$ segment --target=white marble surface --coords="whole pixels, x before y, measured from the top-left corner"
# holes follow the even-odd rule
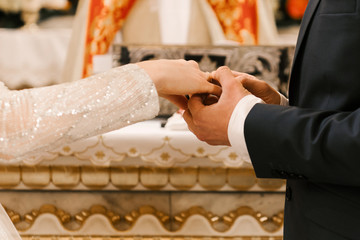
[[[226,193],[222,192],[214,193],[205,192],[199,193],[179,192],[175,192],[170,194],[171,208],[174,213],[178,213],[187,210],[188,206],[203,206],[207,210],[217,215],[223,215],[240,207],[244,206],[248,206],[266,215],[271,216],[278,213],[279,211],[283,209],[284,201],[284,197],[283,193],[254,193],[238,192]]]
[[[65,191],[57,192],[51,191],[47,192],[33,191],[29,192],[15,191],[8,191],[2,190],[0,194],[1,203],[8,208],[15,210],[22,215],[30,212],[34,209],[38,209],[45,204],[52,204],[72,214],[75,214],[83,210],[88,209],[93,205],[102,205],[120,214],[126,214],[140,207],[147,205],[152,206],[159,211],[172,215],[188,210],[190,207],[199,206],[217,215],[223,215],[240,207],[244,206],[248,206],[266,215],[270,216],[276,214],[283,209],[284,199],[283,193],[250,193],[242,192],[232,193],[190,192],[139,192],[115,191],[89,192]]]

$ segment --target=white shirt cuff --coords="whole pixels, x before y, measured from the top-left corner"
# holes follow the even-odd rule
[[[251,163],[250,157],[248,151],[246,144],[244,133],[244,128],[245,120],[250,111],[256,103],[265,103],[261,99],[252,95],[247,95],[239,101],[234,110],[231,116],[228,127],[228,137],[231,145],[234,149],[240,156],[242,160]]]
[[[280,95],[280,105],[283,106],[289,106],[289,101],[283,94],[279,93]]]

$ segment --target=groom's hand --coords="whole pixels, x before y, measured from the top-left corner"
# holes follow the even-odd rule
[[[232,71],[232,72],[237,80],[238,79],[249,92],[257,97],[261,98],[265,103],[270,104],[280,104],[280,95],[278,91],[277,91],[264,81],[260,80],[253,76],[245,73],[235,72],[237,71]]]
[[[228,67],[220,67],[217,71],[213,73],[213,78],[219,82],[222,88],[222,93],[217,102],[211,105],[204,104],[204,95],[193,95],[188,102],[188,107],[183,116],[188,125],[189,129],[201,140],[213,145],[230,145],[228,137],[228,125],[233,111],[238,102],[245,96],[250,94],[243,86],[240,80],[236,78]]]

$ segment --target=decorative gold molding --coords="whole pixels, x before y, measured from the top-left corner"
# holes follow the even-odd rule
[[[188,218],[195,214],[200,215],[207,219],[210,224],[212,225],[220,221],[221,221],[222,217],[215,215],[211,212],[206,211],[204,208],[196,206],[197,207],[193,207],[174,216],[174,218],[175,222],[181,225],[182,225],[186,222]]]
[[[213,226],[217,223],[223,223],[227,225],[225,231],[229,229],[239,217],[246,215],[253,216],[251,217],[255,218],[263,229],[268,232],[276,232],[282,227],[283,223],[284,216],[283,211],[278,213],[273,216],[269,217],[259,212],[254,211],[251,207],[245,206],[240,207],[235,210],[228,213],[223,216],[217,216],[212,213],[207,211],[204,208],[196,206],[198,207],[193,207],[186,211],[182,212],[179,214],[174,216],[174,221],[182,225],[189,217],[196,214],[202,216],[207,219],[209,223]],[[275,226],[270,229],[264,226],[269,224]]]
[[[89,217],[98,214],[105,216],[116,231],[125,231],[131,228],[142,215],[151,215],[157,218],[160,223],[162,224],[163,228],[170,232],[175,232],[182,228],[187,220],[192,216],[199,215],[205,218],[213,229],[218,232],[225,232],[231,228],[231,227],[237,219],[245,215],[252,216],[266,232],[273,233],[280,230],[283,224],[283,220],[284,216],[282,211],[275,215],[270,217],[255,211],[251,208],[246,206],[240,207],[228,213],[223,216],[219,216],[212,213],[199,206],[192,207],[187,210],[173,216],[169,215],[157,210],[153,207],[149,206],[143,206],[122,216],[107,208],[101,205],[94,205],[89,209],[81,211],[73,216],[61,209],[53,205],[43,205],[37,210],[33,210],[23,216],[10,209],[5,208],[10,218],[17,227],[22,223],[25,222],[28,227],[17,230],[21,231],[25,231],[31,228],[38,217],[42,214],[51,214],[57,217],[57,218],[64,228],[70,231],[79,230],[84,224]],[[228,226],[224,229],[220,230],[215,226],[220,223]],[[179,226],[174,229],[169,229],[168,223],[171,222]],[[68,226],[75,222],[79,229],[69,229]],[[128,229],[119,228],[119,224],[124,223]],[[272,228],[266,227],[271,224]]]
[[[117,166],[106,167],[92,166],[45,166],[41,165],[37,166],[0,166],[0,188],[5,189],[9,189],[17,187],[23,183],[22,188],[39,189],[50,187],[55,187],[61,189],[73,189],[79,186],[97,190],[107,188],[129,190],[138,187],[153,190],[186,190],[190,190],[195,187],[213,191],[221,190],[225,187],[227,191],[247,191],[255,188],[256,191],[284,191],[285,180],[267,179],[257,179],[253,169],[249,168],[241,168],[237,169],[217,167],[175,167],[171,168],[151,167]]]
[[[128,223],[132,225],[137,221],[137,219],[143,215],[148,214],[155,216],[160,222],[164,225],[168,223],[170,219],[170,216],[162,212],[157,210],[154,208],[150,206],[145,206],[141,207],[137,210],[132,211],[128,214],[125,215],[124,218],[127,222]]]
[[[145,236],[147,237],[139,236],[101,236],[50,236],[52,235],[44,236],[36,236],[22,235],[22,240],[280,240],[284,239],[281,237],[253,236],[249,236],[243,237],[239,236],[231,237],[213,237],[205,236],[201,237],[183,236]]]

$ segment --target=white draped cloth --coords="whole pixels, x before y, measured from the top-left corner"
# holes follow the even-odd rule
[[[155,117],[159,110],[158,97],[156,89],[148,74],[141,68],[134,64],[129,64],[91,77],[73,82],[46,87],[15,91],[10,90],[0,83],[0,160],[6,164],[25,160],[29,163],[39,152],[50,151],[68,143],[124,127],[130,124]],[[5,212],[1,207],[0,212],[0,239],[20,239]]]
[[[25,86],[32,87],[40,87],[60,83],[66,56],[66,51],[71,35],[71,29],[58,28],[56,29],[40,29],[36,31],[29,31],[24,29],[20,30],[16,29],[0,29],[0,81],[4,82],[6,86],[12,89],[18,89]]]

